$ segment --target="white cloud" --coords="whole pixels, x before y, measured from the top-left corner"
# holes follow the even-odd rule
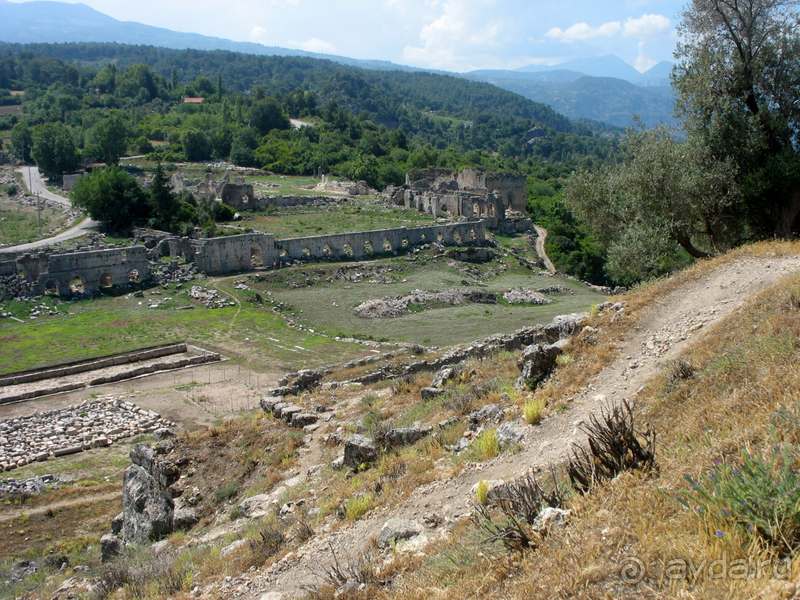
[[[316,38],[312,38],[303,42],[299,42],[291,40],[286,43],[291,47],[298,48],[309,52],[329,54],[333,54],[337,52],[336,48],[332,43]]]
[[[496,0],[434,0],[429,3],[427,8],[433,12],[421,28],[419,35],[420,46],[407,45],[403,50],[403,59],[413,64],[424,65],[439,69],[459,70],[476,68],[476,58],[483,65],[484,55],[500,47],[506,36],[506,23],[500,18],[487,18],[487,10],[496,5]]]
[[[656,61],[651,59],[644,54],[644,50],[645,42],[641,40],[638,45],[638,54],[636,59],[634,62],[634,67],[639,71],[643,73],[657,64]]]
[[[645,14],[640,18],[636,19],[632,18],[628,18],[623,26],[623,36],[643,39],[671,29],[671,20],[663,15],[653,14]]]
[[[617,21],[613,21],[604,24],[598,27],[592,27],[584,22],[573,25],[565,30],[557,27],[553,27],[544,35],[565,42],[573,42],[579,40],[585,40],[598,37],[611,37],[619,33],[622,29],[621,23]]]
[[[551,28],[544,36],[564,42],[573,42],[602,37],[612,37],[621,33],[624,37],[644,39],[671,29],[671,20],[663,15],[653,14],[645,14],[638,18],[629,18],[623,23],[616,21],[607,22],[595,28],[585,22],[577,23],[564,30],[558,27]]]

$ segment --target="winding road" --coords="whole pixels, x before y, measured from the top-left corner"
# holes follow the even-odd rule
[[[68,229],[54,236],[26,244],[0,248],[0,252],[9,251],[19,251],[33,249],[82,236],[97,230],[99,223],[87,217]],[[48,190],[42,180],[37,167],[26,166],[16,169],[22,176],[23,184],[28,187],[31,194],[37,194],[41,197],[54,202],[71,206],[71,201],[67,198],[56,194]]]

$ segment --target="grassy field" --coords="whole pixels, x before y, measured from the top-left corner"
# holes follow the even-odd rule
[[[496,333],[510,333],[524,326],[548,322],[556,315],[585,310],[595,303],[603,301],[604,297],[581,284],[539,275],[510,263],[506,271],[486,279],[481,289],[501,293],[513,287],[538,288],[560,283],[575,291],[575,295],[554,295],[552,304],[540,306],[519,306],[504,304],[465,304],[413,313],[392,319],[364,319],[357,316],[353,308],[368,299],[405,295],[415,289],[434,291],[457,288],[476,289],[475,285],[463,286],[464,275],[449,265],[451,261],[441,258],[412,264],[400,258],[372,262],[390,266],[394,283],[370,283],[374,278],[366,277],[359,283],[337,280],[331,283],[322,282],[308,287],[275,286],[270,288],[274,298],[292,306],[296,315],[305,325],[326,334],[443,346],[465,342]]]
[[[0,321],[0,372],[11,372],[184,339],[218,351],[255,369],[276,368],[293,369],[344,361],[367,352],[362,346],[338,342],[330,338],[340,336],[441,346],[470,341],[482,336],[513,331],[525,325],[548,322],[554,315],[587,309],[604,297],[577,283],[534,274],[511,261],[470,268],[475,272],[499,271],[484,280],[485,289],[500,292],[516,286],[535,288],[561,283],[576,291],[575,295],[557,295],[549,306],[526,306],[471,304],[429,310],[392,319],[367,320],[357,317],[353,309],[364,300],[405,294],[414,289],[437,290],[463,287],[464,276],[444,257],[434,258],[432,249],[410,262],[403,256],[361,263],[366,270],[379,267],[392,269],[384,283],[369,283],[376,280],[367,276],[357,283],[332,277],[349,263],[323,263],[290,268],[276,273],[262,272],[271,279],[260,283],[243,275],[193,282],[235,300],[236,306],[209,310],[184,294],[188,287],[146,290],[144,299],[136,299],[132,294],[72,302],[46,298],[42,302],[55,307],[63,314],[29,319],[33,303],[7,302],[2,307],[26,322],[20,323],[7,319]],[[273,312],[272,301],[292,307],[285,312],[308,328],[301,331],[287,325],[283,317]],[[235,283],[243,280],[253,289],[236,291]],[[266,302],[253,302],[258,291]],[[191,303],[195,310],[175,310]],[[155,300],[162,302],[158,308],[147,307]],[[309,286],[308,274],[313,274],[316,282]]]
[[[0,189],[0,245],[13,245],[31,242],[38,240],[38,222],[36,206],[29,206],[6,196],[4,190]],[[43,234],[50,231],[62,229],[66,225],[68,218],[61,210],[55,209],[43,208],[41,212],[41,225]]]
[[[181,293],[172,286],[170,290],[159,289],[164,295],[151,297],[148,291],[144,301],[130,295],[62,303],[58,307],[63,314],[54,316],[42,316],[34,321],[28,318],[32,303],[10,302],[3,306],[25,321],[21,324],[8,319],[0,320],[0,372],[11,372],[118,352],[130,349],[180,340],[186,340],[223,353],[257,370],[267,365],[292,369],[307,365],[345,360],[365,353],[362,348],[291,328],[267,306],[254,304],[244,301],[234,307],[207,309]],[[233,290],[232,278],[197,283],[235,297],[245,298],[244,293]],[[148,308],[149,301],[171,296],[175,298],[154,309]],[[175,310],[180,306],[194,304],[195,310]]]
[[[324,235],[354,231],[361,231],[400,227],[412,227],[435,222],[435,218],[415,210],[397,209],[388,209],[384,206],[377,206],[373,203],[356,200],[346,204],[333,206],[330,211],[321,212],[317,210],[311,211],[307,208],[298,207],[278,212],[250,213],[244,215],[244,220],[230,224],[274,234],[279,239]]]

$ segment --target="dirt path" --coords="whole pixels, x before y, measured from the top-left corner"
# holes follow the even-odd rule
[[[547,230],[537,225],[534,225],[537,234],[535,250],[537,254],[543,261],[548,271],[555,274],[556,270],[554,265],[547,255],[545,248],[545,243],[548,232]]]
[[[282,561],[247,581],[233,597],[258,600],[267,592],[282,593],[284,599],[301,594],[302,586],[316,583],[312,568],[329,559],[328,543],[355,556],[367,540],[377,535],[388,518],[395,517],[422,520],[425,514],[433,513],[443,519],[453,521],[470,512],[474,495],[470,489],[480,480],[513,479],[534,468],[561,462],[567,458],[572,442],[581,441],[580,424],[587,421],[590,415],[599,412],[607,400],[633,399],[641,386],[657,372],[659,365],[677,357],[703,337],[714,323],[732,311],[748,297],[800,269],[800,256],[768,258],[747,257],[729,262],[666,294],[642,312],[637,324],[620,344],[617,359],[593,378],[574,398],[568,410],[551,416],[536,426],[528,426],[522,451],[511,456],[502,455],[490,461],[469,467],[452,479],[433,482],[416,490],[410,500],[392,509],[377,509],[345,530],[313,537],[287,561]]]

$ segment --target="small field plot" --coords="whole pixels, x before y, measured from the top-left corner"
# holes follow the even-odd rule
[[[0,187],[0,245],[16,245],[35,241],[39,239],[38,233],[39,229],[36,202],[24,202],[17,199],[6,197],[4,189]],[[65,227],[70,220],[70,215],[57,208],[46,207],[43,202],[41,213],[41,229],[44,237]]]
[[[319,178],[311,176],[271,176],[265,175],[261,176],[245,177],[246,182],[253,185],[255,193],[259,195],[308,196],[320,195],[322,193],[309,188],[314,188],[320,182]]]
[[[271,212],[251,213],[243,213],[243,221],[230,224],[274,234],[278,239],[292,238],[401,227],[412,227],[434,223],[436,218],[415,210],[393,209],[383,204],[368,200],[356,199],[329,204],[326,211],[300,206]]]
[[[602,302],[605,297],[576,282],[538,274],[511,264],[493,263],[479,266],[459,263],[442,258],[409,262],[399,259],[388,259],[361,263],[364,277],[348,276],[350,280],[331,277],[335,269],[330,264],[303,268],[309,276],[304,282],[288,279],[281,284],[269,286],[274,299],[285,304],[296,318],[306,326],[329,335],[443,346],[466,342],[495,333],[509,333],[524,326],[549,322],[555,315],[588,310],[592,304]],[[413,290],[437,291],[458,289],[486,291],[501,295],[512,288],[519,287],[533,290],[563,286],[562,292],[548,294],[553,303],[542,305],[512,305],[501,300],[495,304],[472,303],[468,302],[454,306],[413,307],[407,314],[391,318],[366,319],[358,316],[354,309],[365,300],[407,295]],[[379,265],[392,270],[375,275],[373,271]],[[477,282],[464,268],[481,275]]]

